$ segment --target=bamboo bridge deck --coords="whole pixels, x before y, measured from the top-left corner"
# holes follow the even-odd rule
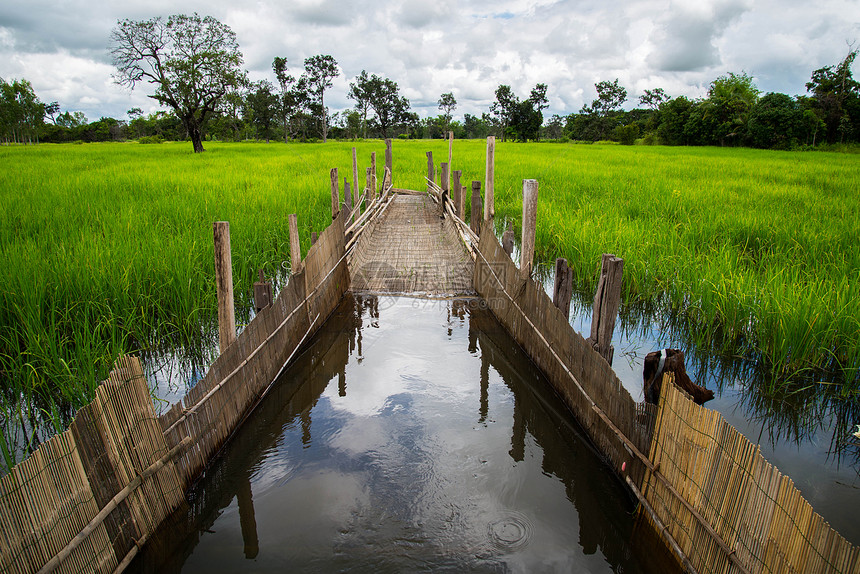
[[[361,239],[348,259],[353,291],[386,294],[405,294],[435,298],[452,296],[475,295],[472,280],[474,263],[461,240],[451,217],[443,217],[442,207],[426,195],[394,193],[390,204]]]

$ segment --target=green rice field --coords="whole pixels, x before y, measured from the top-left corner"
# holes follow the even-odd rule
[[[321,231],[330,221],[330,168],[352,181],[352,147],[358,148],[360,183],[373,151],[382,172],[384,142],[315,144],[207,144],[207,153],[194,155],[189,144],[107,144],[0,147],[0,389],[3,463],[10,466],[45,427],[62,428],[75,408],[86,404],[118,355],[200,346],[211,339],[215,313],[212,222],[230,221],[235,289],[240,319],[246,319],[258,268],[281,282],[289,272],[288,213],[298,214],[303,253],[309,248],[311,231]],[[612,252],[625,260],[624,308],[669,315],[699,345],[756,361],[776,388],[790,385],[797,374],[827,377],[847,396],[857,393],[860,344],[860,179],[857,156],[824,152],[800,153],[738,149],[498,143],[496,149],[496,222],[499,233],[507,220],[518,229],[523,178],[539,180],[537,256],[545,262],[565,256],[575,273],[577,291],[587,298],[595,288],[601,253]],[[447,161],[447,141],[394,141],[394,184],[424,190],[428,150],[436,162]],[[463,183],[484,179],[485,141],[454,142],[453,169],[463,170]]]

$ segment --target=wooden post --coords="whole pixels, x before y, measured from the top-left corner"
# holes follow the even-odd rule
[[[344,196],[346,208],[350,213],[350,219],[352,216],[352,212],[353,204],[351,191],[349,182],[347,178],[344,178]]]
[[[332,168],[330,172],[331,184],[331,196],[332,218],[334,220],[337,216],[340,208],[339,201],[338,176],[338,168]]]
[[[487,141],[486,164],[485,183],[484,206],[484,219],[488,221],[494,218],[494,160],[495,136],[488,136]]]
[[[355,147],[352,148],[353,172],[353,191],[354,199],[353,203],[355,208],[354,215],[356,220],[360,214],[359,201],[360,195],[360,190],[358,180],[358,175],[357,152]]]
[[[377,193],[377,180],[376,157],[376,152],[371,152],[371,179],[370,198],[375,200]]]
[[[291,269],[293,274],[301,272],[302,266],[301,250],[297,222],[297,214],[291,214],[288,216],[289,226]]]
[[[463,189],[460,180],[463,171],[457,170],[453,172],[453,187],[450,193],[452,198],[454,209],[458,217],[463,218],[461,206],[462,202]]]
[[[593,309],[591,333],[587,340],[598,353],[605,358],[611,366],[615,348],[610,344],[620,304],[623,273],[623,260],[611,254],[603,254],[602,258],[600,276],[595,296]]]
[[[271,305],[273,300],[272,291],[272,286],[271,282],[266,282],[262,269],[258,270],[259,281],[254,283],[253,287],[254,291],[254,301],[256,312],[259,313],[262,309]]]
[[[391,180],[389,183],[393,185],[393,180],[392,157],[392,141],[389,137],[385,141],[386,146],[385,157],[385,165],[391,175]]]
[[[482,208],[480,190],[480,181],[472,181],[471,209],[470,222],[470,227],[476,234],[480,235],[481,229],[482,213]]]
[[[503,234],[502,239],[502,244],[504,251],[509,255],[507,256],[512,256],[514,246],[515,236],[512,225],[513,224],[509,222],[506,230]]]
[[[449,189],[449,196],[451,192],[451,174],[450,172],[453,166],[452,162],[453,142],[453,131],[449,131],[448,134],[449,147],[448,154],[448,163],[449,169],[448,176],[446,181],[447,185],[446,189]]]
[[[365,198],[364,203],[365,201],[365,208],[366,208],[368,201],[372,201],[374,199],[372,195],[372,182],[371,167],[366,167],[366,185],[365,189],[366,191]]]
[[[433,161],[433,156],[432,151],[426,152],[428,167],[428,171],[427,178],[429,181],[427,187],[429,193],[431,186],[430,182],[435,182],[435,167]]]
[[[563,257],[556,260],[553,303],[562,313],[565,317],[569,317],[570,306],[572,294],[572,271]]]
[[[523,180],[523,210],[520,272],[523,279],[530,277],[533,261],[535,242],[537,209],[538,193],[538,181],[533,179]]]
[[[318,232],[312,231],[310,236],[311,238],[311,244],[314,245],[317,241],[319,236]]]
[[[440,186],[443,191],[448,191],[450,196],[450,189],[448,185],[449,179],[449,164],[444,162],[440,163]]]
[[[236,328],[233,295],[232,266],[229,227],[229,222],[221,221],[213,223],[216,285],[217,289],[219,328],[219,347],[222,354],[236,339]]]

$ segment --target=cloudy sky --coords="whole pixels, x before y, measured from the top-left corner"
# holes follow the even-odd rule
[[[420,116],[437,115],[439,95],[452,90],[459,104],[454,116],[487,112],[499,84],[508,84],[523,99],[537,82],[548,83],[549,113],[573,113],[595,97],[594,83],[619,78],[631,97],[626,106],[630,108],[645,89],[661,87],[670,95],[703,96],[711,80],[728,72],[748,72],[761,90],[800,94],[813,69],[837,63],[847,54],[847,42],[860,42],[860,0],[433,0],[279,0],[240,2],[221,0],[1,0],[0,5],[0,78],[28,78],[42,102],[58,101],[63,110],[83,111],[91,121],[105,115],[125,119],[128,108],[158,109],[145,84],[132,91],[113,84],[109,36],[117,20],[196,12],[213,16],[235,30],[251,79],[274,78],[270,65],[275,56],[287,57],[292,73],[299,75],[304,58],[317,54],[330,54],[340,63],[341,75],[325,98],[333,112],[354,105],[347,95],[349,83],[363,69],[395,80]]]

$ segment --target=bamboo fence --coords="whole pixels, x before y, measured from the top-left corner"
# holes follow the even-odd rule
[[[760,448],[748,440],[716,412],[696,404],[669,380],[664,381],[649,459],[658,472],[648,472],[642,488],[646,499],[698,572],[741,572],[860,573],[860,549],[849,543],[822,518],[801,495],[789,477],[783,475],[761,455]],[[698,518],[704,519],[716,536],[709,532]],[[679,504],[678,495],[688,504]]]
[[[219,355],[202,380],[179,402],[160,417],[168,446],[172,447],[189,435],[192,439],[192,445],[177,462],[185,486],[189,486],[262,396],[301,343],[316,332],[349,288],[350,280],[345,251],[344,226],[349,214],[341,212],[310,249],[299,273],[293,275],[271,306],[262,309],[229,347]]]
[[[114,501],[127,485],[160,460],[168,451],[139,362],[136,358],[126,357],[120,359],[107,380],[97,389],[95,400],[79,411],[69,429],[50,439],[0,481],[0,571],[20,573],[55,569],[60,572],[111,572],[137,541],[145,537],[175,508],[184,501],[184,487],[174,466],[169,463],[142,480],[140,486],[119,502],[106,520],[94,522],[101,509]],[[70,545],[89,526],[89,535]],[[50,562],[65,550],[65,560]]]
[[[636,403],[623,386],[608,363],[570,325],[566,317],[555,306],[542,288],[529,278],[523,276],[496,239],[492,225],[485,225],[480,236],[473,279],[475,290],[488,302],[488,307],[543,372],[615,471],[620,474],[623,463],[627,472],[638,484],[644,475],[645,467],[642,460],[633,455],[634,449],[641,453],[648,453],[656,408],[650,405]]]
[[[108,379],[97,389],[95,401],[79,410],[69,430],[50,439],[0,481],[0,572],[111,572],[122,569],[160,524],[172,512],[185,502],[183,493],[266,392],[287,362],[333,311],[351,283],[345,255],[344,224],[348,216],[346,212],[334,220],[310,250],[301,272],[294,274],[272,305],[261,310],[230,346],[217,358],[201,381],[164,415],[157,417],[138,359],[122,357]]]

